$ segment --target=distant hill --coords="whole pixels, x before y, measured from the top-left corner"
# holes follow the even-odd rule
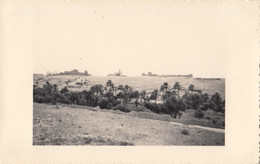
[[[33,76],[35,78],[44,77],[44,74],[40,74],[34,73]]]

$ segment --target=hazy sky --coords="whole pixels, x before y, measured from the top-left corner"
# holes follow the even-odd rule
[[[149,71],[159,74],[187,74],[191,73],[198,77],[225,77],[226,36],[230,20],[233,25],[235,20],[226,19],[226,14],[233,14],[230,8],[220,7],[215,3],[211,3],[196,5],[196,3],[190,3],[184,6],[178,3],[155,3],[151,2],[143,3],[136,3],[132,2],[126,3],[76,3],[72,2],[68,3],[59,2],[55,3],[44,3],[40,5],[35,9],[34,30],[34,73],[45,73],[48,71],[62,71],[74,69],[79,69],[79,71],[88,70],[91,75],[106,75],[118,71],[120,68],[124,74],[131,76],[139,75],[143,72],[147,73]]]

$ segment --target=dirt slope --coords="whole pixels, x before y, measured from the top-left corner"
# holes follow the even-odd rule
[[[40,104],[34,103],[33,120],[33,144],[36,145],[224,145],[224,134],[198,128],[176,124],[164,121],[137,117],[132,114],[118,111],[112,111],[89,108],[90,109],[74,108],[66,106],[62,107],[52,105]],[[188,130],[188,135],[181,134],[183,130]]]

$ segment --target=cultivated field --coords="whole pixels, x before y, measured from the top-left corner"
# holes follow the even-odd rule
[[[165,114],[155,114],[145,108],[135,108],[131,106],[133,110],[129,113],[125,113],[120,111],[101,109],[98,107],[93,108],[84,106],[68,105],[61,104],[53,105],[34,103],[33,110],[33,144],[36,145],[224,145],[224,129],[210,128],[203,129],[207,126],[221,126],[204,119],[195,119],[193,116],[194,110],[186,110],[182,119],[174,119]],[[204,125],[202,127],[193,125]],[[224,115],[218,117],[224,118]]]

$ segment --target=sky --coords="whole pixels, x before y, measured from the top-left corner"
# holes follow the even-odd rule
[[[152,72],[158,74],[192,74],[197,77],[225,77],[225,58],[227,54],[226,49],[226,37],[229,19],[222,12],[225,8],[220,9],[216,4],[212,3],[197,5],[193,3],[186,5],[175,3],[155,3],[151,2],[145,3],[94,3],[65,3],[56,1],[56,3],[44,3],[37,6],[34,12],[34,50],[33,69],[34,73],[61,72],[74,69],[81,71],[87,70],[91,75],[105,76],[121,69],[123,73],[128,76],[139,76],[143,73]]]

